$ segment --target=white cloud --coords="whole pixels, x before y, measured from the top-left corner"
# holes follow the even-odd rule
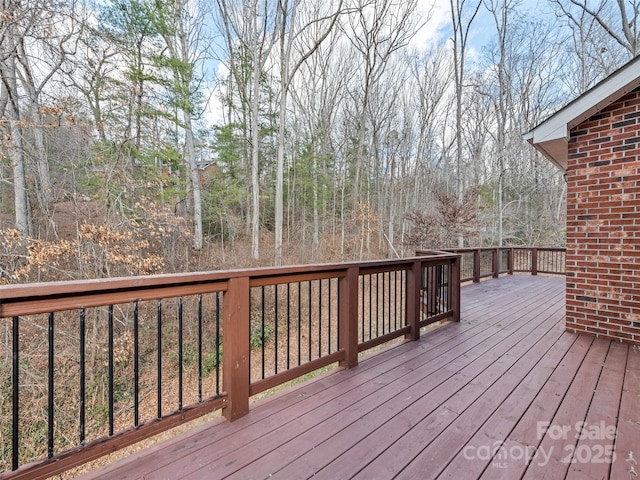
[[[419,50],[425,50],[438,45],[443,41],[448,34],[450,21],[450,8],[448,0],[419,0],[416,14],[420,16],[423,20],[428,18],[428,21],[422,27],[412,40],[411,46]]]

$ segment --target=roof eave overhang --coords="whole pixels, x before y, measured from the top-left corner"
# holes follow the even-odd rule
[[[540,139],[536,139],[535,134],[530,132],[522,137],[531,144],[562,171],[566,171],[567,167],[568,153],[568,136],[564,135],[559,137],[544,140]]]
[[[562,170],[566,171],[567,167],[569,134],[571,130],[631,91],[640,86],[640,57],[637,57],[557,112],[522,137],[531,144]]]

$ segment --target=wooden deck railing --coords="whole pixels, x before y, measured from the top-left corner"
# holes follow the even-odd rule
[[[358,364],[358,353],[396,338],[419,339],[422,326],[444,319],[460,320],[460,254],[437,252],[429,255],[399,260],[230,271],[7,286],[0,288],[0,324],[5,328],[0,343],[0,467],[0,478],[43,478],[69,469],[218,409],[231,421],[249,412],[249,397],[333,363],[349,368]]]
[[[496,278],[503,274],[523,273],[540,274],[550,274],[565,275],[566,249],[554,247],[488,247],[486,248],[469,248],[447,249],[443,251],[461,254],[461,282],[478,282],[482,279],[491,277]],[[427,255],[434,252],[431,250],[417,250],[416,255]]]

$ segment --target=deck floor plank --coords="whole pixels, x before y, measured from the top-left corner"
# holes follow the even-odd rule
[[[415,456],[401,472],[398,478],[435,478],[438,474],[458,453],[461,445],[464,445],[501,402],[502,398],[518,385],[531,368],[557,340],[563,334],[559,324],[561,316],[554,311],[545,322],[533,324],[532,330],[521,332],[525,335],[488,368],[483,371],[453,396],[443,402],[447,408],[457,413],[459,417],[430,443],[413,443],[410,431],[402,438],[402,442],[408,451],[414,450]],[[357,477],[368,478],[381,468],[379,458]],[[419,424],[415,430],[421,429]]]
[[[411,387],[405,390],[394,388],[396,395],[380,407],[364,416],[357,415],[357,423],[345,425],[332,419],[317,432],[307,432],[309,439],[306,443],[314,446],[305,458],[296,459],[291,465],[274,475],[277,478],[300,478],[304,471],[311,464],[316,465],[340,454],[350,445],[358,450],[357,454],[349,450],[346,456],[346,465],[341,465],[347,470],[352,470],[355,466],[353,459],[357,458],[359,462],[377,455],[378,450],[394,438],[402,436],[410,423],[396,423],[396,415],[401,414],[403,418],[413,417],[417,421],[432,412],[434,408],[443,403],[445,398],[452,397],[465,387],[474,376],[485,374],[498,367],[500,356],[506,356],[515,339],[514,335],[525,336],[535,328],[535,323],[526,320],[512,335],[502,340],[503,350],[494,349],[492,356],[481,355],[486,352],[484,344],[466,355],[462,364],[457,364],[458,360],[444,366],[435,374],[423,380],[416,376]],[[318,478],[340,478],[347,473],[339,469],[340,461],[331,465],[326,471],[316,472]],[[331,438],[322,444],[312,445],[313,438]],[[434,416],[439,423],[442,419],[442,412],[435,412]],[[379,434],[371,433],[384,426],[385,431]],[[425,381],[432,389],[425,394]],[[364,442],[364,436],[370,437]],[[449,408],[448,412],[455,413]],[[440,363],[447,363],[440,359]]]
[[[388,371],[362,387],[374,393],[370,396],[364,395],[362,390],[342,394],[340,400],[330,405],[318,404],[302,417],[298,417],[293,428],[285,426],[269,434],[285,445],[281,449],[289,458],[306,452],[302,451],[308,443],[298,437],[304,433],[305,437],[316,438],[335,432],[338,426],[345,425],[365,415],[377,405],[386,404],[396,395],[398,389],[419,382],[433,369],[441,369],[441,374],[449,377],[456,373],[457,362],[451,363],[452,369],[442,369],[442,365],[446,365],[457,356],[464,359],[465,365],[474,362],[473,368],[479,371],[483,367],[476,361],[476,354],[487,352],[489,344],[504,343],[504,351],[510,348],[518,338],[507,340],[515,329],[534,330],[535,315],[528,313],[517,317],[508,327],[501,325],[494,330],[488,329],[469,338],[469,342],[461,344],[446,351],[441,355],[434,355],[434,351],[427,352],[423,355],[398,366],[396,371]],[[275,457],[276,464],[282,461],[282,452],[273,450],[275,443],[264,437],[260,437],[260,441],[245,446],[231,457],[224,466],[216,469],[216,474],[222,478],[247,466],[239,475],[244,476],[249,467],[253,478],[265,478],[273,474],[274,464],[268,460]],[[181,470],[179,478],[186,478],[187,472],[195,478],[202,477],[204,471],[191,471]],[[485,368],[489,367],[496,361],[499,351],[495,349],[489,349],[493,356],[487,359]],[[464,385],[473,377],[470,373],[467,377],[458,377],[459,384]],[[433,402],[436,406],[442,400],[436,397]],[[309,431],[316,433],[320,429],[320,435],[308,435]],[[478,353],[469,353],[468,347],[475,343],[471,351]],[[430,365],[425,365],[425,357],[429,359]],[[209,468],[203,465],[202,470]],[[431,380],[435,385],[439,383]]]
[[[555,366],[575,340],[574,336],[553,330],[548,342],[538,342],[535,347],[547,350],[537,352],[539,358],[535,358],[535,350],[530,351],[534,365],[527,370],[526,362],[530,359],[525,356],[507,372],[503,381],[497,382],[487,390],[479,400],[471,405],[449,430],[422,452],[415,466],[424,465],[429,456],[435,456],[433,461],[429,462],[428,474],[423,478],[478,478],[491,460],[487,454],[490,450],[498,449],[506,438],[513,425],[513,420],[521,415],[528,404],[537,394],[552,373]],[[406,473],[410,474],[416,468],[409,465]],[[504,401],[500,402],[502,396]]]
[[[426,360],[436,360],[435,365],[439,366],[470,348],[475,347],[484,339],[494,343],[509,331],[502,325],[509,315],[506,311],[496,315],[490,322],[479,322],[473,319],[468,322],[453,325],[449,331],[461,330],[456,334],[445,335],[443,342],[438,339],[445,330],[437,331],[430,340],[435,346],[426,345],[427,354],[409,344],[401,345],[402,354],[396,355],[393,350],[388,352],[389,357],[385,362],[369,367],[367,361],[352,372],[360,372],[354,379],[348,374],[347,380],[334,384],[318,393],[315,389],[309,392],[303,391],[301,395],[306,395],[294,411],[300,416],[310,412],[317,414],[317,406],[327,403],[333,398],[347,395],[351,388],[357,388],[372,379],[378,379],[387,372],[391,372],[392,377],[400,375],[392,369],[399,368],[401,372],[419,369]],[[234,449],[234,445],[246,445],[253,455],[260,450],[252,450],[251,439],[261,438],[283,424],[289,424],[293,422],[292,418],[281,419],[277,414],[263,418],[254,418],[262,412],[253,410],[249,416],[227,425],[222,431],[208,437],[204,435],[197,441],[190,441],[187,446],[176,444],[173,452],[159,449],[152,464],[160,475],[164,475],[167,469],[171,469],[176,478],[181,478],[198,465],[193,460],[198,458],[198,452],[205,450],[210,451],[208,460],[212,462]],[[511,308],[516,310],[518,320],[524,324],[528,317],[521,316],[522,312],[528,312],[534,303],[535,299],[528,299],[523,302],[511,302]],[[147,467],[141,464],[131,471],[126,464],[118,471],[114,470],[112,474],[126,478],[133,478]],[[487,344],[478,349],[483,352],[491,345]],[[153,472],[146,471],[146,478],[153,477]],[[180,462],[170,460],[175,456],[180,456]],[[279,410],[280,413],[285,412],[284,408]],[[289,417],[290,408],[285,416]],[[412,363],[417,358],[419,363]],[[543,291],[548,292],[548,286]]]
[[[582,445],[592,449],[594,442],[552,438],[536,431],[539,421],[552,425],[573,425],[580,421],[618,425],[615,446],[617,457],[610,472],[627,475],[632,462],[625,461],[640,440],[640,351],[602,340],[564,332],[564,278],[516,275],[462,287],[462,320],[426,333],[419,342],[408,342],[362,359],[355,369],[333,371],[252,404],[250,414],[230,424],[222,418],[86,475],[82,479],[132,479],[233,478],[245,480],[271,478],[289,479],[398,478],[468,478],[605,478],[610,465],[576,464],[562,462],[564,449]],[[471,460],[463,452],[491,449],[498,441],[504,449],[546,448],[553,452],[547,465],[508,458],[504,461],[493,455]],[[634,456],[640,462],[640,450]]]
[[[627,344],[616,343],[612,342],[599,380],[593,395],[591,404],[583,425],[574,425],[572,434],[578,437],[578,442],[571,458],[571,462],[566,480],[610,478],[610,469],[614,447],[615,433],[617,422],[627,356],[629,348]]]
[[[542,437],[538,449],[548,454],[549,462],[539,461],[530,463],[523,478],[534,480],[542,478],[565,478],[569,465],[568,458],[577,443],[575,436],[574,426],[579,422],[584,422],[596,387],[601,375],[606,357],[612,342],[596,339],[589,350],[564,398],[557,412],[549,422],[549,427],[543,435],[538,434],[539,430],[537,425],[535,431],[537,436]]]
[[[515,347],[526,351],[537,339],[538,335],[546,333],[543,322],[531,321],[529,317],[522,317],[527,319],[526,327],[518,330],[518,335],[510,336],[507,342],[500,343],[502,348],[493,348],[475,359],[469,366],[468,373],[464,372],[455,379],[461,388],[449,397],[440,395],[434,399],[437,405],[443,405],[457,415],[463,411],[481,395],[487,385],[499,378],[518,359],[508,355]],[[427,415],[409,430],[403,433],[397,441],[382,452],[362,471],[358,473],[358,478],[390,478],[399,473],[405,465],[409,463],[432,441],[444,432],[439,432],[433,437],[424,435],[425,427],[433,420]],[[381,435],[377,435],[369,442],[374,444]],[[554,319],[546,327],[556,324],[558,320]],[[531,316],[536,317],[532,312]]]
[[[251,437],[259,438],[260,442],[250,442],[231,455],[235,458],[225,458],[225,467],[216,469],[216,474],[222,478],[268,453],[275,445],[291,440],[298,444],[297,435],[319,424],[326,418],[332,418],[343,411],[359,416],[363,415],[353,404],[360,401],[370,406],[385,402],[388,398],[385,394],[392,394],[394,390],[380,392],[380,387],[387,382],[406,382],[405,375],[415,374],[422,378],[430,372],[429,368],[438,368],[457,356],[468,355],[467,351],[471,348],[484,352],[488,346],[479,344],[480,341],[495,343],[508,334],[510,330],[501,325],[490,327],[467,338],[465,342],[453,346],[447,345],[427,351],[422,355],[414,356],[408,360],[403,356],[393,369],[388,369],[389,363],[383,364],[387,370],[372,371],[370,376],[359,375],[360,380],[368,379],[349,392],[345,392],[344,387],[331,389],[337,401],[329,402],[334,397],[329,397],[327,392],[308,398],[304,414],[294,418],[287,415],[276,422],[280,427],[270,431],[250,432]],[[183,469],[176,471],[176,478],[184,478],[188,474],[194,474],[196,478],[203,473],[192,470],[194,463],[186,463]],[[525,325],[525,316],[517,320]],[[428,367],[424,367],[427,360],[432,364]],[[271,436],[278,440],[274,444],[271,440]],[[374,398],[368,398],[370,394],[375,394]],[[178,466],[174,462],[173,469]]]
[[[593,342],[593,338],[586,336],[576,336],[566,332],[565,335],[572,336],[575,340],[544,385],[530,404],[520,406],[525,409],[523,415],[511,419],[511,430],[502,444],[503,452],[527,452],[529,457],[521,458],[511,458],[515,456],[500,457],[500,452],[490,457],[488,466],[479,478],[489,480],[499,479],[506,480],[521,478],[527,468],[529,461],[544,462],[543,452],[538,450],[541,437],[538,431],[538,422],[543,421],[549,422],[558,409],[562,401],[563,395],[569,388]],[[480,446],[490,445],[485,443]]]
[[[457,455],[452,461],[442,472],[438,477],[447,479],[472,478],[479,478],[485,470],[493,463],[503,468],[507,467],[506,463],[509,459],[495,460],[491,452],[503,448],[516,420],[521,417],[552,375],[556,366],[572,347],[576,340],[576,336],[565,332],[554,344],[535,367],[524,378],[480,428],[462,447],[462,455]],[[518,449],[524,452],[526,449]]]
[[[375,355],[357,367],[359,383],[354,383],[349,371],[337,371],[327,375],[331,380],[323,379],[297,386],[253,407],[249,416],[240,419],[232,424],[219,420],[220,425],[215,425],[216,435],[212,435],[205,426],[194,431],[188,443],[177,438],[144,452],[145,459],[158,469],[170,463],[172,456],[184,456],[197,449],[212,448],[216,438],[226,438],[227,435],[244,429],[244,425],[252,425],[269,421],[270,416],[272,421],[279,422],[275,415],[281,412],[291,410],[297,403],[313,398],[326,401],[326,398],[313,397],[320,392],[327,393],[327,389],[332,389],[336,395],[341,395],[360,384],[365,382],[397,367],[410,368],[408,363],[423,353],[420,349],[411,348],[410,343],[389,351],[385,357]],[[429,339],[431,344],[426,346],[431,352],[431,356],[436,359],[443,355],[450,355],[453,348],[460,348],[464,342],[477,342],[500,331],[503,327],[498,324],[501,318],[497,316],[492,324],[488,322],[481,324],[469,322],[461,325],[459,332],[445,329],[437,330]],[[148,472],[148,466],[140,463],[131,466],[129,461],[125,461],[119,470],[116,464],[110,468],[113,475],[119,478],[136,478],[136,472]],[[93,478],[91,473],[82,478]],[[268,429],[268,425],[261,428]]]
[[[610,478],[614,479],[621,478],[633,478],[630,472],[634,471],[640,476],[640,348],[629,348],[622,391],[614,448],[615,457],[612,465]]]

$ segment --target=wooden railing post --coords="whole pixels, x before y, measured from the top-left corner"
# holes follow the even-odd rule
[[[451,285],[450,289],[451,301],[451,307],[453,310],[453,321],[460,321],[461,315],[461,310],[460,291],[461,285],[460,278],[461,256],[458,256],[451,265]]]
[[[250,334],[250,313],[249,309],[250,291],[249,277],[229,278],[228,288],[224,295],[223,302],[223,330],[224,334],[223,347],[223,388],[227,395],[226,403],[223,409],[223,414],[227,420],[232,421],[245,415],[249,412],[250,362],[250,348],[249,344]]]
[[[478,283],[480,282],[481,270],[481,249],[477,248],[474,252],[474,264],[473,281],[474,283]]]
[[[514,271],[514,248],[512,247],[508,249],[508,273],[509,275],[513,275]]]
[[[420,338],[420,324],[422,309],[420,292],[422,285],[422,270],[421,261],[417,260],[413,262],[411,269],[407,271],[407,289],[406,293],[407,303],[407,322],[410,327],[410,331],[404,338],[415,341]]]
[[[531,249],[531,274],[533,275],[537,275],[538,271],[538,249],[534,247],[534,248]]]
[[[351,368],[357,366],[358,362],[358,291],[359,267],[349,267],[345,277],[339,279],[339,348],[345,350],[345,359],[340,362],[340,366]]]

